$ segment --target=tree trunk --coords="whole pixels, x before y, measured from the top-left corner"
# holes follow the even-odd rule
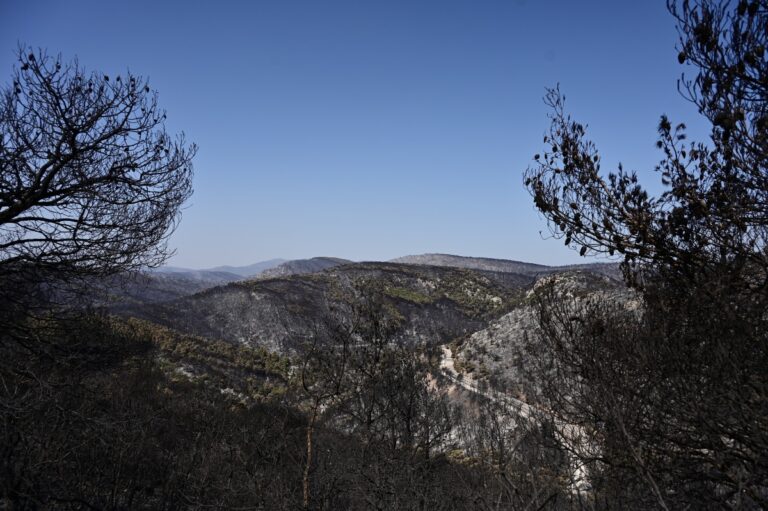
[[[319,402],[316,400],[313,407],[311,416],[306,429],[306,461],[304,469],[303,482],[303,509],[309,509],[310,501],[310,473],[313,451],[313,443],[312,445],[315,424],[319,406]]]

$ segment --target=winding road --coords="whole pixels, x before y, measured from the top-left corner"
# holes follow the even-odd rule
[[[461,374],[456,370],[452,350],[447,346],[443,344],[439,366],[441,374],[458,386],[476,395],[480,395],[493,402],[502,404],[526,420],[540,421],[537,417],[546,412],[517,399],[492,389],[483,389],[471,375]],[[573,452],[584,449],[586,436],[586,432],[583,427],[563,422],[555,417],[554,422],[556,432],[568,455],[571,467],[570,488],[573,493],[584,493],[589,491],[590,487],[587,468]],[[594,449],[587,440],[587,446],[590,450]]]

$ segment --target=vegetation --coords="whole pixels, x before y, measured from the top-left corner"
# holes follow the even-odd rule
[[[139,321],[89,316],[57,329],[50,324],[41,340],[58,356],[42,357],[18,344],[3,345],[2,382],[2,498],[10,508],[188,509],[252,507],[270,509],[493,509],[498,505],[563,504],[571,500],[556,477],[538,471],[531,480],[527,470],[544,452],[533,444],[544,433],[526,429],[526,440],[513,445],[511,440],[521,434],[520,429],[475,429],[476,420],[513,423],[508,410],[487,407],[468,419],[445,393],[436,392],[427,361],[419,351],[393,343],[377,309],[361,310],[352,323],[347,315],[327,324],[332,330],[322,343],[307,347],[299,372],[287,381],[266,369],[270,366],[282,369],[284,361],[262,352],[186,336]],[[243,382],[254,376],[263,385],[283,388],[266,398],[259,391],[243,399],[243,385],[235,392],[226,392],[235,372]],[[545,455],[553,474],[564,469],[555,450]],[[178,371],[180,366],[192,368],[189,375]]]
[[[111,77],[100,73],[86,73],[76,61],[66,62],[42,52],[21,48],[18,52],[19,68],[14,71],[12,84],[0,92],[0,276],[5,278],[31,265],[36,273],[46,271],[49,278],[80,277],[84,275],[104,275],[161,264],[168,255],[164,242],[176,224],[180,207],[191,194],[191,160],[196,147],[187,145],[182,137],[173,138],[164,129],[165,113],[158,108],[157,97],[143,78],[129,74]]]
[[[278,405],[251,401],[248,406],[204,381],[173,377],[163,370],[144,326],[138,328],[97,317],[89,317],[68,325],[68,331],[51,331],[52,336],[39,339],[50,347],[55,358],[28,351],[18,344],[2,345],[3,364],[0,371],[3,384],[0,441],[2,451],[0,493],[8,509],[187,509],[210,505],[222,507],[257,506],[276,509],[290,501],[289,488],[299,483],[288,468],[296,457],[297,436],[302,420],[300,415]]]
[[[428,296],[419,292],[402,287],[391,287],[386,289],[386,294],[394,298],[398,298],[418,304],[422,304],[431,303],[433,300]]]
[[[174,371],[185,373],[194,380],[203,380],[214,388],[229,389],[236,395],[247,402],[267,397],[274,393],[281,394],[287,385],[290,371],[290,362],[288,358],[262,348],[243,345],[236,345],[224,341],[181,334],[173,330],[132,318],[125,320],[111,319],[112,327],[115,331],[137,338],[145,339],[151,342],[159,362],[163,362]]]
[[[659,127],[660,173],[665,192],[652,198],[632,172],[601,173],[601,160],[584,127],[567,116],[559,89],[546,95],[553,112],[547,150],[526,173],[526,185],[555,235],[584,254],[601,253],[620,257],[628,290],[618,290],[609,278],[581,272],[543,278],[468,269],[376,263],[348,264],[311,275],[279,277],[216,288],[169,303],[119,309],[145,318],[118,317],[61,302],[83,283],[165,259],[165,240],[190,192],[192,147],[165,134],[155,97],[141,78],[86,75],[75,62],[67,65],[40,52],[19,52],[20,68],[0,101],[0,505],[9,509],[375,509],[379,510],[768,509],[768,214],[768,131],[767,0],[718,2],[668,3],[681,31],[679,62],[693,64],[698,74],[680,88],[713,125],[710,144],[686,142],[683,126],[662,118]],[[529,382],[512,381],[514,393],[500,391],[501,361],[524,369]]]
[[[666,191],[653,198],[630,171],[601,174],[599,154],[583,126],[564,114],[564,97],[554,89],[546,97],[553,110],[547,150],[527,173],[526,182],[540,211],[546,216],[555,235],[585,254],[596,252],[623,256],[623,270],[628,283],[640,292],[640,309],[608,300],[562,301],[552,292],[539,295],[539,321],[543,344],[533,347],[539,356],[539,374],[547,383],[548,406],[566,423],[585,425],[589,433],[578,450],[570,446],[590,469],[598,507],[730,509],[760,509],[768,506],[768,471],[765,464],[768,391],[768,279],[766,192],[768,188],[768,62],[766,58],[768,2],[669,2],[681,36],[679,62],[695,65],[695,78],[680,81],[681,91],[712,124],[710,144],[686,142],[685,126],[661,117],[658,146],[664,155],[657,168]]]

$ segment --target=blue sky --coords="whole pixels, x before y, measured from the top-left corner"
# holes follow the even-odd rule
[[[407,254],[439,252],[559,264],[585,261],[556,240],[546,239],[546,226],[523,187],[521,174],[542,147],[542,136],[548,125],[542,98],[545,88],[559,83],[572,114],[586,124],[606,163],[636,169],[655,191],[654,165],[661,156],[654,148],[656,126],[662,112],[689,125],[691,134],[701,139],[707,133],[694,108],[677,94],[676,81],[686,68],[676,62],[677,31],[662,1],[332,1],[161,1],[0,0],[0,82],[8,83],[18,43],[45,48],[68,59],[77,55],[87,69],[114,73],[128,70],[148,77],[168,115],[168,131],[183,132],[200,147],[195,163],[195,192],[170,243],[178,252],[169,264],[192,267],[245,264],[276,257],[289,259],[325,255],[360,260],[384,260]]]

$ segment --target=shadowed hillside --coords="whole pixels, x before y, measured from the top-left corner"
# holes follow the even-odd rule
[[[489,320],[502,314],[520,299],[522,290],[534,281],[529,276],[448,268],[418,266],[389,263],[357,263],[338,267],[318,273],[232,283],[164,304],[122,308],[122,314],[135,315],[188,333],[224,339],[233,342],[265,347],[282,352],[290,350],[306,339],[332,314],[343,314],[370,289],[377,289],[386,297],[389,314],[400,324],[399,339],[414,343],[441,343],[482,328]]]

